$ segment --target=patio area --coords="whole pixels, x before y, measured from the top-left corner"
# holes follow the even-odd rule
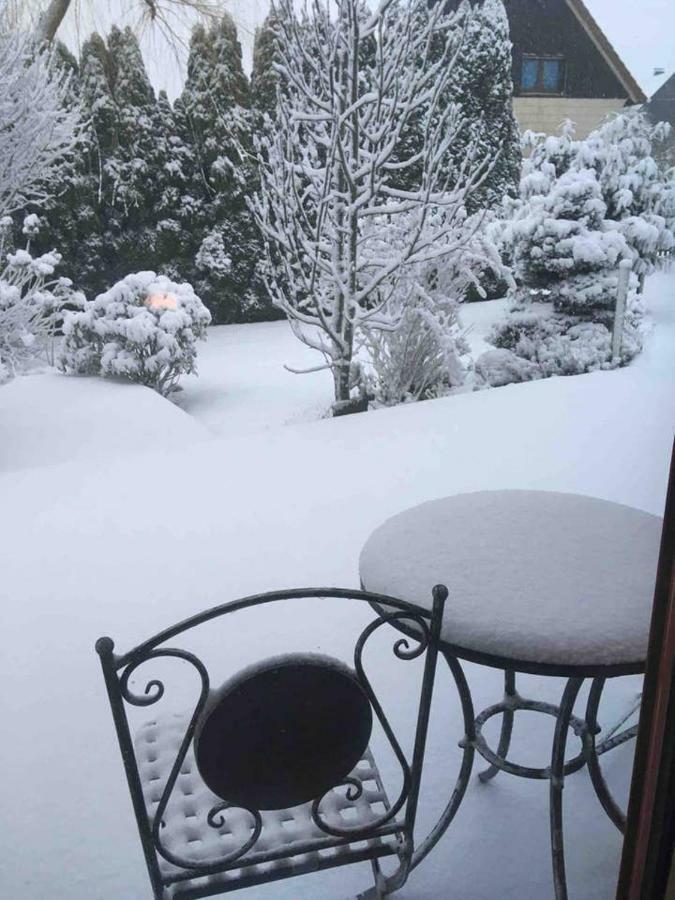
[[[6,845],[0,875],[9,897],[36,900],[49,896],[81,900],[141,900],[150,894],[93,644],[105,632],[124,650],[166,625],[225,600],[272,589],[316,585],[357,586],[359,553],[370,533],[388,517],[424,501],[461,492],[515,488],[586,494],[662,515],[675,411],[675,274],[650,278],[647,295],[655,326],[643,354],[627,369],[523,384],[341,418],[228,434],[219,424],[216,438],[188,416],[156,431],[114,458],[83,454],[67,463],[62,452],[42,465],[13,458],[11,469],[0,476],[4,515],[0,523],[3,570],[0,598],[2,704],[7,732],[0,755],[6,778],[4,800]],[[463,805],[445,837],[398,895],[404,900],[549,898],[551,894],[547,791],[542,784],[501,775],[485,786],[472,777]],[[586,771],[570,776],[565,787],[566,859],[571,899],[608,900],[613,896],[622,840],[593,795]],[[256,613],[236,641],[221,632],[223,663],[231,672],[259,658],[293,648],[345,654],[355,631],[366,622],[338,604],[329,608],[304,600],[297,617],[275,620]],[[452,685],[439,668],[420,804],[420,831],[434,822],[456,777],[462,728],[459,704]],[[247,890],[246,900],[346,900],[370,885],[369,866],[365,864]],[[393,659],[389,640],[373,654],[373,666],[393,699],[392,716],[404,726],[415,707],[416,682],[406,664]],[[511,755],[526,765],[547,764],[554,724],[524,711],[516,719]],[[640,677],[630,676],[607,685],[599,719],[610,724],[630,707],[640,688]],[[633,747],[628,743],[603,758],[607,779],[619,802],[626,803]],[[476,710],[501,698],[501,673],[465,664]],[[533,699],[559,703],[563,680],[522,675],[518,689]],[[493,719],[484,731],[494,746],[500,723]],[[144,421],[163,412],[149,404],[138,414]],[[66,387],[75,393],[92,385],[72,378]]]

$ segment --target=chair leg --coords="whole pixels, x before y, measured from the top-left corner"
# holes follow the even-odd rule
[[[513,709],[505,709],[503,713],[501,732],[497,752],[497,756],[504,760],[508,753],[510,745],[515,714]],[[516,695],[515,672],[511,670],[505,670],[505,702]],[[495,765],[491,765],[486,769],[478,774],[479,780],[484,783],[492,779],[501,770]]]

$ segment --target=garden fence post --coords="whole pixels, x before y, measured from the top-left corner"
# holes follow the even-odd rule
[[[612,364],[619,363],[623,333],[624,321],[630,274],[632,267],[632,261],[624,259],[620,262],[613,330],[612,341]]]

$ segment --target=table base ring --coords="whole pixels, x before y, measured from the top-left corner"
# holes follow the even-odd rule
[[[494,769],[520,777],[532,779],[549,780],[551,776],[550,766],[543,768],[527,767],[511,761],[492,750],[482,734],[482,727],[488,720],[496,715],[523,710],[543,713],[558,719],[560,712],[559,707],[549,703],[522,698],[518,693],[507,694],[504,700],[487,708],[476,717],[474,725],[475,733],[473,740],[463,739],[460,743],[461,748],[470,744]],[[586,763],[591,744],[591,738],[587,722],[575,716],[570,716],[569,726],[582,743],[582,751],[564,764],[564,775],[568,775],[580,770]]]

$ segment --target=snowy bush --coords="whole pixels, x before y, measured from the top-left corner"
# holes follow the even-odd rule
[[[611,355],[611,331],[613,324],[613,315],[607,315],[604,322],[590,322],[559,314],[550,316],[520,307],[512,311],[505,319],[494,326],[487,339],[503,352],[510,354],[508,366],[504,357],[476,361],[476,370],[488,384],[494,385],[558,375],[574,375],[612,367],[616,364]],[[618,363],[627,364],[642,349],[642,311],[640,302],[634,294],[630,297],[624,323],[623,338]],[[504,362],[499,368],[498,381],[483,371],[487,365],[496,366],[501,358]],[[521,371],[511,357],[527,365]],[[504,380],[510,371],[514,378]],[[529,373],[527,378],[522,377],[523,372]]]
[[[533,380],[541,377],[541,371],[537,365],[519,356],[507,349],[488,350],[479,356],[474,365],[474,369],[478,383],[483,383],[493,387]]]
[[[27,239],[26,246],[7,253],[12,221],[8,216],[0,221],[0,383],[24,369],[30,361],[41,355],[49,364],[54,362],[53,344],[55,336],[60,327],[66,306],[79,307],[84,303],[83,295],[74,291],[70,279],[53,277],[61,258],[55,251],[33,257],[30,251],[30,239],[35,236],[39,227],[38,216],[30,215],[24,221],[23,231]]]
[[[572,126],[567,122],[560,136],[528,136],[533,151],[524,164],[519,200],[514,203],[510,220],[500,225],[500,241],[511,250],[518,286],[516,306],[491,334],[494,345],[538,365],[542,376],[577,374],[617,364],[611,357],[611,341],[621,259],[630,260],[633,268],[618,364],[628,363],[642,347],[642,307],[637,297],[639,277],[653,271],[659,255],[675,246],[675,184],[672,173],[661,170],[652,155],[652,144],[662,138],[667,126],[651,124],[642,113],[628,112],[612,118],[583,141],[574,140]],[[530,304],[533,296],[551,303],[556,315],[541,319]]]
[[[153,388],[165,397],[176,389],[180,374],[196,372],[196,344],[198,339],[204,338],[211,316],[189,284],[178,284],[152,272],[141,272],[128,276],[87,304],[83,310],[67,316],[64,326],[65,342],[60,362],[64,371],[80,374],[99,374],[105,376],[118,376]]]
[[[502,265],[497,249],[487,233],[481,216],[467,216],[463,211],[461,215],[453,214],[455,247],[452,253],[426,259],[402,270],[388,291],[387,311],[389,318],[388,328],[370,325],[366,317],[363,329],[363,339],[368,355],[368,386],[378,402],[388,405],[438,396],[463,383],[465,373],[461,358],[469,352],[459,318],[459,300],[465,297],[469,288],[481,295],[484,288],[476,275],[508,278],[508,273]],[[404,214],[391,221],[386,217],[373,217],[367,229],[370,249],[376,255],[404,248],[406,235],[410,227],[409,216]],[[449,213],[441,207],[429,212],[422,235],[426,243],[433,247],[435,234],[444,229]]]
[[[403,402],[421,400],[444,393],[448,388],[461,385],[464,379],[464,370],[459,356],[468,352],[457,317],[457,303],[451,300],[435,302],[424,292],[418,289],[405,305],[397,327],[389,330],[371,330],[366,333],[366,344],[370,359],[370,383],[374,390],[376,400],[385,405],[393,405]]]

